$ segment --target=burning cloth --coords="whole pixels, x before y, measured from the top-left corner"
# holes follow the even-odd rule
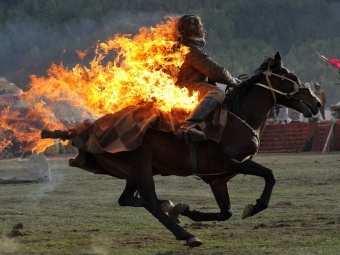
[[[92,163],[89,154],[115,153],[123,151],[130,151],[137,148],[141,143],[144,135],[148,128],[154,129],[165,132],[171,132],[175,133],[180,126],[188,116],[187,112],[183,110],[176,110],[174,109],[170,112],[165,112],[153,107],[152,101],[141,106],[130,106],[116,113],[107,115],[92,123],[88,121],[72,129],[69,129],[69,135],[74,146],[79,149],[79,153],[76,158],[70,160],[70,166],[79,167],[97,173],[99,173],[95,166],[89,167]],[[219,143],[225,126],[227,122],[227,107],[222,105],[209,115],[206,120],[198,125],[206,135],[206,139],[212,140]]]

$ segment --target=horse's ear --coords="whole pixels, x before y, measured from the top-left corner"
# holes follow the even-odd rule
[[[275,55],[275,61],[281,61],[281,56],[279,52],[278,51]]]

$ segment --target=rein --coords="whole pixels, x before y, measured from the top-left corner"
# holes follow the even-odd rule
[[[304,104],[304,101],[292,96],[295,94],[299,91],[299,89],[310,89],[306,87],[302,87],[297,84],[294,80],[288,78],[283,75],[279,75],[273,72],[268,68],[269,69],[262,73],[266,76],[266,80],[268,84],[269,85],[265,85],[260,83],[255,83],[253,84],[264,88],[270,90],[273,96],[274,104],[275,106],[276,104],[276,98],[275,93],[277,93],[285,96],[289,99],[291,98],[299,101]],[[293,91],[289,93],[285,93],[276,89],[273,88],[270,81],[270,76],[275,76],[279,78],[281,78],[282,81],[287,80],[293,83]],[[251,130],[258,140],[260,142],[259,131],[254,129],[244,120],[239,117],[235,114],[229,111],[227,112],[231,114],[238,119]],[[245,161],[243,159],[243,161],[241,163]]]
[[[248,127],[256,137],[258,140],[259,141],[260,139],[258,130],[253,129],[247,122],[239,117],[235,114],[229,111],[227,112],[229,113],[239,120],[242,123]]]
[[[276,98],[275,93],[277,93],[285,96],[288,98],[290,98],[298,100],[303,103],[305,103],[303,101],[293,96],[295,94],[300,90],[298,89],[309,89],[304,87],[300,88],[300,87],[296,82],[291,79],[288,78],[283,75],[279,75],[272,72],[268,66],[268,70],[262,73],[266,76],[266,80],[268,84],[269,85],[265,85],[260,83],[254,83],[254,85],[260,86],[271,91],[272,95],[273,95],[274,105],[276,105]],[[281,91],[274,89],[270,81],[270,76],[275,76],[282,79],[283,80],[287,80],[293,83],[293,91],[289,93],[285,93]],[[260,138],[259,131],[254,129],[244,120],[239,117],[235,114],[229,111],[228,112],[249,128],[256,137],[259,142],[260,142]],[[240,162],[241,163],[245,161],[245,159]],[[255,156],[257,152],[256,150],[256,153],[252,156]]]

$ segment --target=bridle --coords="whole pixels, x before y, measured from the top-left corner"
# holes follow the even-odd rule
[[[267,85],[259,83],[255,83],[253,84],[264,88],[270,90],[273,96],[274,106],[276,105],[276,97],[275,93],[285,96],[289,99],[294,99],[299,101],[305,104],[304,101],[293,96],[295,94],[302,89],[309,89],[309,91],[313,97],[317,98],[313,91],[308,87],[304,85],[300,85],[293,80],[288,78],[283,75],[279,75],[272,72],[268,65],[268,69],[262,73],[266,76]],[[275,76],[284,80],[290,81],[293,85],[293,91],[289,93],[285,93],[276,89],[274,89],[272,85],[270,80],[270,76]],[[230,159],[233,161],[240,164],[248,160],[253,158],[257,153],[259,149],[260,139],[260,135],[259,131],[253,128],[244,120],[235,114],[230,111],[227,113],[232,115],[251,130],[254,135],[258,141],[258,145],[254,154],[255,155],[249,155],[240,161],[235,159]],[[194,165],[192,163],[192,174],[200,177],[201,178],[205,176],[221,175],[227,172],[214,173],[210,174],[197,174],[197,163],[195,166],[195,162],[198,160],[194,157],[192,157],[196,159],[191,161],[194,162]],[[194,151],[193,145],[190,154],[191,155],[198,155]],[[252,77],[249,77],[243,81],[246,81]],[[228,178],[223,181],[229,180]]]
[[[291,98],[300,101],[301,103],[305,103],[304,101],[292,96],[295,94],[301,89],[309,89],[312,96],[316,97],[309,87],[305,87],[307,86],[297,84],[294,80],[288,78],[283,75],[279,75],[275,73],[272,72],[268,66],[268,70],[267,70],[262,73],[266,76],[266,80],[268,85],[266,85],[259,83],[254,83],[254,85],[260,86],[271,91],[273,97],[274,103],[274,107],[276,104],[276,97],[275,93],[280,94],[286,96],[286,98],[291,99]],[[284,80],[290,81],[293,85],[293,91],[289,93],[285,93],[281,91],[274,89],[272,85],[271,86],[270,76],[275,76]]]
[[[267,85],[259,83],[255,83],[252,85],[256,85],[262,87],[271,91],[273,97],[274,103],[274,107],[276,104],[276,97],[275,93],[282,95],[289,99],[293,99],[297,100],[302,103],[304,104],[306,103],[302,100],[293,96],[295,94],[300,90],[303,89],[308,89],[311,95],[317,99],[317,98],[313,91],[308,87],[304,85],[300,85],[293,80],[283,75],[279,75],[275,73],[272,72],[268,65],[268,70],[264,71],[263,73],[266,77]],[[293,85],[293,91],[289,93],[285,93],[276,89],[274,89],[272,85],[270,80],[270,76],[275,76],[282,79],[282,80],[286,80],[292,83]],[[245,125],[250,129],[257,139],[260,144],[260,135],[258,130],[256,130],[250,126],[247,122],[239,117],[235,114],[229,111],[227,112],[232,115]],[[259,148],[259,144],[254,155],[250,155],[245,158],[241,161],[235,160],[237,159],[231,159],[234,161],[238,163],[242,163],[247,160],[253,158],[257,153]],[[247,79],[247,80],[251,78],[251,77]]]
[[[309,87],[303,85],[300,85],[293,80],[283,75],[278,75],[280,74],[273,73],[269,66],[268,65],[268,70],[264,71],[263,74],[265,75],[266,79],[268,85],[263,84],[259,83],[255,83],[252,85],[256,85],[262,87],[271,91],[273,98],[274,102],[274,106],[275,106],[277,101],[275,93],[282,95],[289,99],[293,99],[297,100],[302,103],[304,104],[306,103],[302,100],[293,96],[295,94],[300,90],[303,89],[308,89],[310,93],[314,98],[318,99],[314,93]],[[289,93],[285,93],[276,89],[274,89],[272,85],[270,80],[270,76],[275,76],[282,79],[282,80],[286,80],[292,83],[293,85],[293,91]],[[239,117],[235,114],[229,111],[227,112],[232,115],[238,119],[245,125],[249,128],[259,141],[260,139],[258,130],[253,129],[248,123]],[[248,80],[252,77],[250,77],[245,80]]]

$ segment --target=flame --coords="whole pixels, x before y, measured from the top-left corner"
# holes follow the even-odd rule
[[[91,47],[85,50],[86,51],[75,50],[77,53],[79,58],[82,59],[85,57],[90,50],[90,49],[94,47],[92,45]]]
[[[190,95],[186,88],[180,88],[174,85],[180,68],[188,51],[187,47],[177,48],[177,17],[164,17],[168,20],[159,24],[155,27],[141,28],[138,35],[116,35],[109,38],[104,42],[98,42],[95,46],[95,56],[88,66],[78,64],[72,69],[64,67],[63,63],[53,64],[47,72],[47,77],[39,77],[31,75],[30,89],[22,94],[22,98],[29,109],[27,115],[23,117],[17,112],[9,107],[1,112],[0,125],[0,131],[12,131],[10,137],[15,139],[21,143],[21,149],[41,152],[54,143],[49,139],[44,140],[40,139],[41,129],[65,129],[70,128],[54,115],[53,109],[59,102],[66,101],[73,107],[89,112],[94,116],[98,117],[121,110],[128,106],[137,105],[142,102],[152,101],[156,108],[168,112],[175,108],[189,111],[193,109],[198,102],[198,91]],[[0,143],[0,150],[9,143],[9,139],[3,139]],[[77,51],[79,57],[83,59],[91,47],[83,52]]]

